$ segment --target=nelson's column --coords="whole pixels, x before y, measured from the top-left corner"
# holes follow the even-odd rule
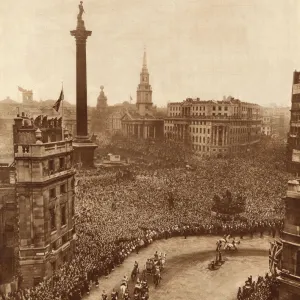
[[[94,152],[97,147],[90,139],[88,135],[87,106],[87,78],[86,55],[86,42],[87,38],[91,35],[92,31],[86,31],[85,26],[82,16],[84,12],[83,6],[81,1],[79,5],[79,13],[77,17],[77,26],[76,30],[71,31],[71,35],[75,37],[76,43],[76,135],[73,143],[74,153],[74,160],[78,163],[83,167],[90,167],[94,166]]]

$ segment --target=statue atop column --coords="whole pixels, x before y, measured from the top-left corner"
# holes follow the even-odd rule
[[[84,22],[82,18],[83,13],[85,12],[83,6],[83,1],[80,1],[79,8],[79,12],[77,18],[78,22],[78,26],[84,26]]]

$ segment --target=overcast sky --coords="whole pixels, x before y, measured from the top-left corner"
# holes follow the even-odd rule
[[[275,103],[285,105],[290,105],[292,73],[295,69],[300,69],[300,0],[84,0],[84,17],[86,28],[93,31],[87,42],[88,104],[94,106],[100,90],[100,85],[104,85],[109,105],[128,100],[131,93],[135,102],[139,75],[142,65],[143,47],[147,47],[148,66],[153,92],[153,102],[159,106],[166,105],[168,101],[181,101],[188,97],[199,97],[203,99],[222,99],[223,95],[231,95],[242,100],[262,104]],[[75,78],[75,40],[69,34],[76,26],[79,0],[0,0],[0,100],[8,96],[21,102],[21,95],[18,96],[17,86],[33,90],[35,100],[55,99],[59,96],[61,81],[64,81],[65,100],[75,103],[76,85]]]

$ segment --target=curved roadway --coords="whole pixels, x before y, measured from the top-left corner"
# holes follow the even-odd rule
[[[132,253],[121,266],[116,268],[107,278],[101,277],[99,288],[93,288],[86,300],[100,300],[104,288],[109,295],[113,288],[119,288],[121,280],[125,275],[130,276],[135,260],[138,261],[141,271],[147,258],[152,257],[156,251],[167,253],[167,260],[165,268],[162,274],[163,280],[158,288],[154,289],[152,282],[149,279],[150,285],[150,299],[157,300],[163,299],[182,300],[228,300],[235,299],[238,287],[243,285],[248,276],[251,275],[255,278],[259,275],[264,275],[268,270],[268,256],[269,242],[272,239],[268,237],[251,239],[247,238],[242,240],[237,252],[223,252],[223,256],[225,263],[218,270],[210,271],[207,268],[208,262],[214,258],[217,237],[204,236],[200,237],[189,237],[185,239],[182,237],[156,241],[138,254]]]

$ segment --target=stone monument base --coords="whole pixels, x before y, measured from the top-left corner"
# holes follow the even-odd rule
[[[74,154],[74,163],[80,168],[93,168],[94,166],[94,152],[95,150],[98,146],[91,141],[88,137],[80,137],[76,136],[73,142]]]

